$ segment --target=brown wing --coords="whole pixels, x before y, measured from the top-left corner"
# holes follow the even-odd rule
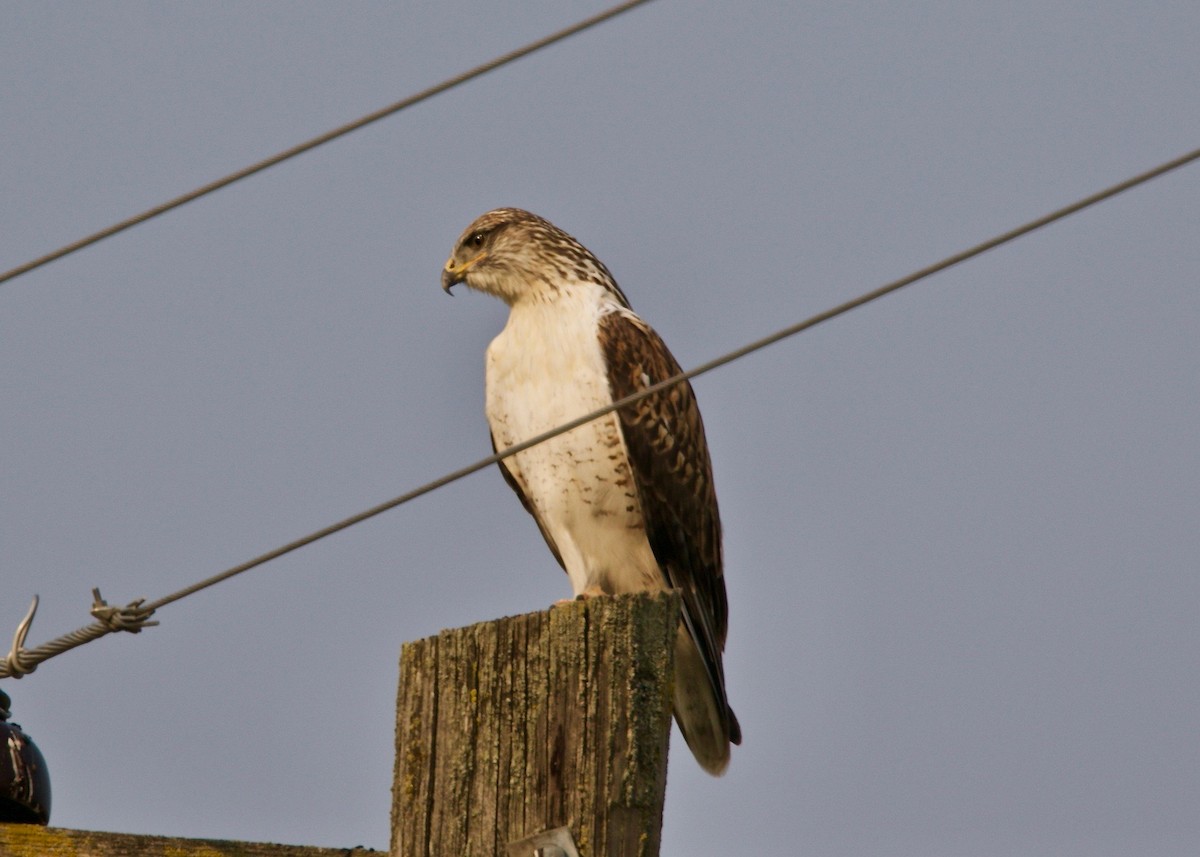
[[[510,466],[515,467],[512,457],[499,461],[497,464],[505,481],[514,492],[527,512],[533,517],[548,547],[561,567],[565,570],[565,566],[555,543],[547,531]],[[493,452],[498,452],[494,432],[491,436]]]
[[[726,638],[728,610],[723,574],[720,520],[709,455],[702,420],[691,385],[685,381],[618,411],[643,512],[649,543],[670,587],[680,590],[686,627],[697,646],[719,703],[725,712],[730,740],[740,742],[739,728],[725,696],[722,654]],[[608,365],[611,393],[617,400],[682,372],[660,337],[631,312],[613,312],[600,319],[600,339]]]

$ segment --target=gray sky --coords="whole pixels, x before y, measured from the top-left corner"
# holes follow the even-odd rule
[[[663,0],[0,288],[0,639],[10,634],[36,591],[43,597],[31,644],[85,624],[92,585],[114,603],[165,594],[488,454],[481,358],[506,310],[482,295],[443,296],[438,271],[459,231],[487,208],[516,204],[546,216],[589,245],[688,367],[1199,145],[1200,14],[1194,2],[685,4]],[[666,804],[664,854],[1190,855],[1200,834],[1200,441],[1200,167],[1193,166],[697,381],[722,503],[731,609],[727,676],[746,739],[723,780],[704,776],[676,736]],[[446,628],[544,608],[570,590],[528,516],[490,470],[160,612],[161,628],[93,643],[3,686],[52,767],[56,826],[327,845],[386,847],[398,647]],[[600,2],[295,4],[8,4],[0,35],[0,268],[12,266],[431,84],[602,8]]]

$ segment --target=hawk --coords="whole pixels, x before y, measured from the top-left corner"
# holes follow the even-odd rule
[[[691,385],[683,382],[499,462],[503,476],[537,524],[551,552],[568,575],[575,597],[669,589],[681,592],[682,618],[675,645],[676,677],[673,707],[681,732],[700,765],[714,776],[725,772],[732,744],[741,743],[740,726],[726,699],[722,658],[727,628],[727,602],[722,563],[721,530],[704,427]],[[507,324],[486,352],[486,413],[495,450],[505,449],[682,371],[659,336],[633,310],[607,268],[578,241],[543,218],[518,208],[501,208],[480,216],[462,233],[441,275],[445,291],[460,283],[503,300],[510,308]]]

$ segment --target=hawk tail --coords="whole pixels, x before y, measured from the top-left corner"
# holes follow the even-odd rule
[[[725,772],[730,760],[730,744],[741,744],[740,725],[724,697],[714,686],[699,650],[681,622],[675,644],[675,669],[674,714],[684,738],[699,764],[710,774],[718,777]]]

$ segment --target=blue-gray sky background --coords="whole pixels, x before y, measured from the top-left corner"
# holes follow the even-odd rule
[[[547,216],[592,248],[688,367],[1199,145],[1200,11],[1194,2],[687,3],[661,1],[0,287],[0,634],[10,634],[36,591],[43,597],[31,644],[85,624],[92,585],[114,603],[160,596],[488,454],[481,359],[506,310],[482,295],[443,296],[438,271],[460,230],[487,208],[515,204]],[[708,429],[724,523],[732,621],[726,670],[746,739],[723,780],[704,776],[675,736],[665,817],[664,854],[1185,855],[1200,841],[1200,239],[1200,167],[1190,167],[695,382]],[[160,612],[161,628],[93,643],[3,686],[52,767],[55,825],[189,836],[386,848],[398,647],[445,628],[543,608],[570,590],[535,528],[497,474],[490,470]],[[0,34],[0,268],[8,268],[600,10],[602,3],[121,3],[7,4]]]

